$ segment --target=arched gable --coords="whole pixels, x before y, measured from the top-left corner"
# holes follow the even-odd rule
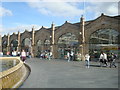
[[[67,22],[64,24],[55,31],[55,43],[57,44],[58,41],[61,36],[67,33],[71,33],[75,35],[78,40],[79,38],[79,36],[80,28]]]
[[[35,35],[35,43],[36,45],[38,41],[41,40],[42,44],[43,44],[46,39],[50,39],[50,30],[44,29],[42,29],[38,31]]]
[[[10,44],[13,40],[17,40],[17,34],[13,33],[14,34],[10,35]]]
[[[21,34],[21,44],[22,42],[25,38],[30,38],[28,39],[32,38],[32,35],[30,31],[29,33],[26,29],[25,32]]]
[[[7,36],[5,34],[2,38],[2,42],[7,41]]]
[[[86,43],[89,43],[89,39],[92,33],[93,33],[98,30],[103,29],[112,29],[117,31],[120,32],[120,29],[118,27],[118,19],[116,19],[106,16],[102,15],[104,16],[99,17],[99,18],[92,22],[88,25],[85,27],[85,37],[86,41],[85,39]]]

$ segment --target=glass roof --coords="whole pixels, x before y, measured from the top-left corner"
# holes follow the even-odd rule
[[[105,34],[114,36],[118,36],[120,34],[116,31],[111,29],[103,29],[99,30],[95,33],[98,33],[100,35],[101,34]]]

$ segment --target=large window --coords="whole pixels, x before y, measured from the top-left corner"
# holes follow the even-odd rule
[[[119,50],[118,45],[119,45],[118,42],[119,38],[118,40],[120,33],[115,30],[109,29],[102,29],[100,30],[99,30],[93,33],[93,35],[92,33],[90,38],[89,41],[89,45],[90,53],[92,54],[96,54],[97,56],[95,57],[99,57],[100,52],[103,51],[107,53],[108,54],[112,52],[113,53],[119,54],[119,52],[118,48]]]
[[[74,34],[70,33],[67,33],[63,35],[59,38],[58,43],[59,45],[70,46],[74,46],[78,44],[78,40]]]
[[[67,53],[67,52],[72,50],[74,53],[78,52],[79,48],[78,50],[79,46],[78,48],[79,45],[78,40],[74,34],[70,33],[65,33],[67,34],[64,34],[59,38],[58,43],[58,48],[59,58],[64,59],[62,58],[66,58],[65,57]]]
[[[14,51],[15,50],[16,52],[18,44],[18,40],[12,40],[10,45],[11,47],[10,51]]]
[[[26,52],[30,52],[31,50],[30,51],[31,47],[31,43],[32,43],[31,39],[27,38],[25,38],[22,42],[22,50],[23,48]]]
[[[93,33],[90,38],[90,44],[118,44],[118,39],[119,33],[117,31],[110,29],[103,29],[99,30]]]
[[[46,46],[50,45],[50,40],[45,40],[44,45],[45,43],[45,47]]]
[[[42,45],[42,41],[40,40],[38,40],[37,45],[38,47]]]

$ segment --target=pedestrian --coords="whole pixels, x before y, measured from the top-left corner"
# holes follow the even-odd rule
[[[73,61],[74,59],[74,53],[75,52],[71,51],[70,56],[70,60]]]
[[[49,61],[52,57],[52,52],[50,50],[49,55]]]
[[[26,53],[23,49],[21,53],[21,58],[24,63],[25,63],[26,57]]]
[[[7,56],[10,56],[10,52],[8,50],[7,52]]]
[[[101,52],[99,60],[100,64],[100,67],[104,66],[103,65],[104,60],[103,53],[104,52]]]
[[[70,52],[68,50],[67,55],[68,63],[70,60]]]
[[[17,56],[20,56],[20,51],[18,51]]]
[[[43,59],[43,53],[41,51],[40,58],[41,59]]]
[[[15,57],[17,56],[17,52],[15,50],[12,52],[12,56]]]
[[[0,57],[3,57],[3,52],[0,52]]]
[[[29,58],[29,52],[27,52],[26,55],[27,58]]]
[[[89,62],[90,56],[91,55],[87,54],[85,56],[86,67],[89,68],[90,63]]]
[[[104,64],[106,64],[106,68],[108,66],[107,61],[108,61],[107,58],[107,54],[105,53],[103,53],[103,56]]]
[[[114,66],[116,69],[117,65],[116,67],[115,62],[116,61],[117,55],[116,55],[113,53],[111,53],[110,66],[110,68]]]

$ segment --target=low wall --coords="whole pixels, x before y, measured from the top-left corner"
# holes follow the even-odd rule
[[[19,64],[18,64],[15,66],[5,71],[1,72],[0,73],[0,90],[4,88],[16,88],[20,86],[22,84],[29,74],[29,70],[28,69],[20,59],[19,57],[0,57],[0,60],[19,60]]]

